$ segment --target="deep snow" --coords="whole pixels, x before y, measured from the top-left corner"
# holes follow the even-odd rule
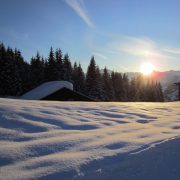
[[[121,103],[67,102],[32,101],[24,100],[0,99],[0,179],[53,179],[129,179],[127,180],[136,179],[140,180],[151,179],[155,180],[163,179],[180,180],[180,174],[180,102],[168,103]]]

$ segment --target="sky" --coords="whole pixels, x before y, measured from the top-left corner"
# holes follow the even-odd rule
[[[151,62],[157,71],[176,70],[180,70],[180,1],[178,0],[0,0],[0,42],[13,48],[17,48],[21,50],[23,56],[27,61],[39,51],[42,56],[47,57],[50,47],[57,48],[61,48],[63,54],[68,53],[72,62],[76,61],[81,63],[85,71],[93,54],[97,64],[102,68],[106,67],[112,70],[122,72],[135,72],[139,71],[140,67],[143,62]]]

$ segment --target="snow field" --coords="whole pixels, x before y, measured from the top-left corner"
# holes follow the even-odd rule
[[[111,179],[111,175],[116,179],[122,175],[124,179],[133,175],[127,172],[131,172],[131,162],[139,163],[135,160],[130,161],[129,156],[137,157],[144,155],[145,161],[147,152],[151,152],[153,148],[159,148],[163,154],[162,144],[177,140],[180,135],[180,106],[179,102],[169,103],[107,103],[101,102],[97,103],[93,102],[59,102],[0,99],[0,179],[17,179],[44,178],[48,179],[52,178],[75,179],[92,178],[97,177],[104,179]],[[123,168],[126,163],[126,170],[119,174]],[[118,172],[113,172],[115,168]],[[164,169],[159,169],[160,173]],[[175,170],[179,172],[180,176],[179,168]],[[142,174],[144,178],[146,174]]]

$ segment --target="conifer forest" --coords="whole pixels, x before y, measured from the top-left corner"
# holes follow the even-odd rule
[[[25,61],[22,55],[20,50],[7,47],[2,43],[0,45],[0,97],[15,96],[19,96],[28,91],[36,87],[45,82],[52,81],[58,81],[63,80],[68,81],[73,83],[74,90],[86,95],[92,98],[97,101],[101,101],[130,102],[160,102],[164,101],[162,88],[160,83],[150,78],[144,76],[140,73],[130,79],[127,74],[118,72],[111,71],[105,66],[103,70],[97,65],[94,56],[92,56],[86,72],[82,69],[80,62],[75,62],[73,65],[67,53],[63,55],[61,49],[54,50],[51,46],[48,57],[42,57],[38,51],[36,55],[37,56],[33,56],[30,61]]]

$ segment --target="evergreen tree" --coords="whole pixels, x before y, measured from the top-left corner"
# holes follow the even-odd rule
[[[99,80],[97,76],[97,68],[96,63],[94,57],[93,55],[90,61],[90,63],[87,70],[86,81],[86,93],[89,97],[99,100],[98,97],[97,93],[98,89],[98,80]]]
[[[73,71],[72,76],[73,86],[74,90],[78,91],[77,90],[79,89],[78,86],[79,79],[78,74],[78,70],[77,63],[75,62],[73,67]]]
[[[85,91],[85,76],[83,71],[81,67],[81,64],[79,63],[78,67],[76,61],[74,64],[73,71],[73,75],[72,75],[74,90],[75,90],[79,92],[84,93]]]
[[[136,80],[135,81],[136,85],[135,83],[136,89],[136,94],[135,95],[136,101],[144,101],[145,99],[146,94],[145,93],[145,80],[142,74],[138,74],[135,78]]]
[[[46,63],[45,77],[45,81],[53,81],[58,80],[56,63],[53,50],[51,46],[48,59]]]
[[[0,64],[1,68],[0,69],[0,94],[4,96],[9,95],[20,95],[22,90],[21,87],[21,81],[17,66],[15,62],[14,55],[14,53],[12,49],[8,47],[7,51],[4,46],[5,45],[1,45],[0,48],[1,53],[0,54]]]
[[[22,94],[29,90],[30,88],[31,90],[31,86],[30,71],[30,64],[24,61],[24,58],[22,56],[20,51],[16,49],[15,48],[14,54],[16,66],[17,66],[21,81],[22,87]]]
[[[110,75],[108,72],[107,68],[105,67],[103,71],[103,89],[102,87],[103,94],[103,101],[113,101],[114,99],[114,92],[112,83]]]
[[[133,77],[130,82],[129,98],[129,100],[133,102],[133,101],[137,101],[137,90],[136,83],[136,79],[137,78]]]
[[[103,80],[102,75],[98,66],[96,66],[96,83],[97,81],[96,86],[96,99],[100,101],[103,101]]]
[[[117,75],[113,70],[111,74],[111,79],[113,90],[114,97],[114,101],[118,101],[117,98],[117,94],[118,94],[116,81],[117,79]]]
[[[145,100],[147,102],[155,102],[156,100],[156,89],[155,84],[152,80],[148,80],[145,90],[146,95]]]
[[[129,92],[130,88],[128,76],[125,74],[123,74],[123,79],[122,77],[124,89],[124,101],[129,101]]]
[[[124,101],[124,95],[125,89],[124,91],[123,81],[121,73],[113,72],[111,74],[112,83],[114,91],[115,102],[116,101]]]
[[[6,59],[5,61],[6,57],[6,50],[4,44],[1,43],[0,46],[0,95],[4,95],[5,94],[4,89],[4,82],[5,84],[4,79],[4,75],[3,75],[5,72],[6,71],[4,67],[5,65]]]
[[[30,64],[24,61],[22,64],[20,69],[21,69],[19,73],[20,73],[21,80],[22,84],[22,93],[20,94],[23,94],[31,89],[32,89],[31,82],[31,77],[30,68]]]
[[[32,88],[36,87],[44,82],[44,62],[43,57],[42,59],[38,52],[37,51],[36,57],[34,59],[34,57],[31,59],[30,66],[31,64],[30,68],[31,76]]]
[[[161,84],[159,81],[158,86],[158,90],[159,100],[160,102],[164,102],[164,96]]]
[[[156,101],[161,102],[165,101],[164,100],[164,97],[161,84],[159,83],[161,82],[156,82],[155,86],[156,90]]]
[[[55,53],[55,59],[56,67],[57,71],[56,69],[57,74],[56,77],[57,75],[57,80],[62,80],[63,78],[63,60],[62,53],[61,49],[57,49]]]
[[[63,64],[63,80],[70,81],[71,83],[72,79],[72,67],[71,62],[69,58],[69,55],[67,54],[65,54]]]

